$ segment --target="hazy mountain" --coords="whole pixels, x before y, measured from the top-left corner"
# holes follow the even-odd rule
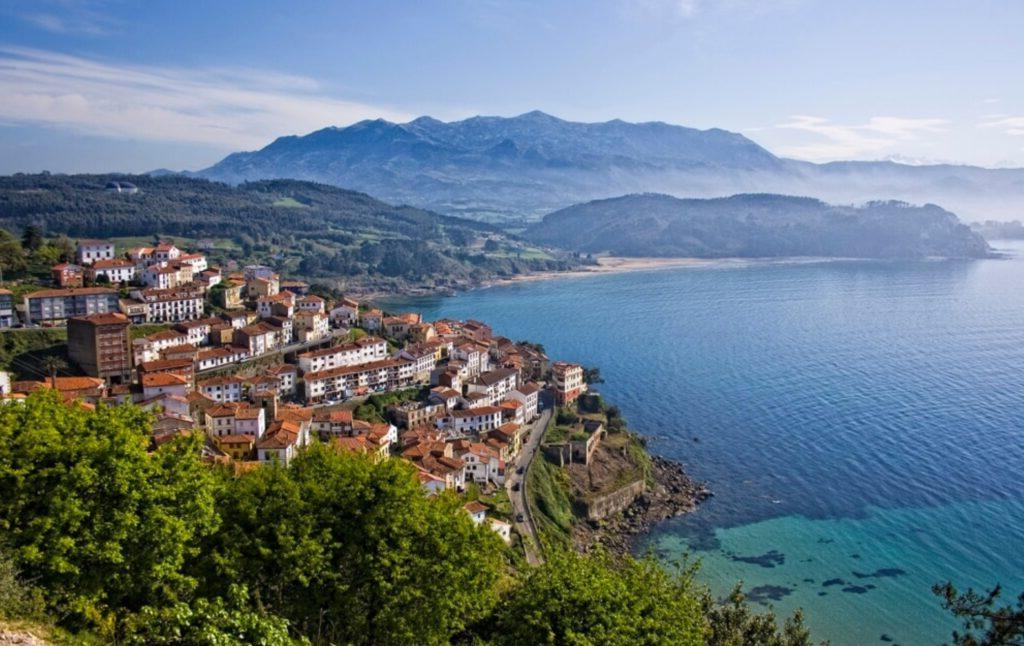
[[[1024,169],[994,170],[963,166],[914,166],[885,162],[842,162],[819,165],[779,158],[740,134],[717,129],[699,130],[661,123],[629,123],[618,120],[601,123],[570,123],[538,111],[512,118],[478,117],[447,123],[426,116],[401,125],[382,120],[360,122],[345,128],[330,127],[302,136],[281,137],[259,151],[235,153],[197,175],[230,183],[271,178],[306,179],[367,192],[391,202],[406,203],[451,214],[496,221],[538,220],[545,213],[583,201],[637,192],[659,192],[684,197],[710,197],[745,192],[770,192],[816,196],[835,203],[858,203],[876,199],[898,199],[916,203],[935,202],[973,219],[1011,219],[1024,214]]]
[[[879,258],[982,257],[990,253],[987,243],[953,214],[935,205],[917,207],[898,202],[873,202],[861,207],[832,206],[816,199],[764,194],[747,194],[715,199],[681,199],[659,194],[642,194],[589,202],[551,213],[523,234],[532,241],[588,253],[609,253],[626,256],[763,257],[808,256]]]

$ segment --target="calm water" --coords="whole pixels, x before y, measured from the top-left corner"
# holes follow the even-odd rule
[[[498,287],[441,299],[418,299],[401,303],[430,317],[481,318],[507,337],[542,342],[551,356],[599,366],[606,381],[599,389],[622,409],[635,430],[655,437],[652,450],[681,461],[717,495],[694,515],[663,524],[645,544],[669,561],[688,551],[703,561],[702,580],[723,596],[738,579],[762,601],[785,613],[802,606],[816,635],[840,644],[878,644],[884,634],[902,645],[946,642],[952,625],[929,590],[934,582],[950,579],[962,586],[1002,583],[1014,597],[1024,589],[1024,244],[1004,243],[1010,259],[967,262],[884,263],[854,261],[688,268],[555,280]]]

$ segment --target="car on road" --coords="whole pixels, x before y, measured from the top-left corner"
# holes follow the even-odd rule
[[[520,485],[517,481],[516,483],[514,483],[512,487],[512,491],[517,492],[520,490]]]
[[[516,471],[517,474],[522,475],[524,472],[524,467],[520,466]]]
[[[520,513],[516,515],[516,521],[521,523],[525,521],[525,517],[523,513]]]

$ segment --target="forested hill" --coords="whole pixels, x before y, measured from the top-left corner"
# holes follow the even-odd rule
[[[368,195],[321,184],[290,180],[273,180],[248,183],[237,186],[177,176],[19,175],[0,177],[0,226],[16,234],[27,225],[36,225],[48,235],[65,234],[71,237],[140,238],[171,236],[186,244],[209,244],[215,259],[266,262],[291,275],[314,279],[338,279],[349,285],[372,286],[415,286],[430,287],[459,286],[497,276],[569,267],[573,261],[558,259],[506,236],[489,225],[406,206],[391,206]],[[135,195],[104,190],[109,181],[129,181],[140,189]]]
[[[834,206],[815,199],[763,194],[748,194],[716,199],[681,199],[659,194],[640,194],[576,205],[550,214],[527,230],[525,237],[536,242],[588,253],[606,252],[626,256],[699,257],[769,257],[804,256],[877,258],[984,257],[991,252],[986,242],[951,213],[935,205],[913,206],[898,202],[873,202],[861,207]]]

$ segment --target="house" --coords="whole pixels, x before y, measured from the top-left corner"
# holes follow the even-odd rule
[[[298,355],[298,366],[304,372],[316,372],[338,367],[349,366],[387,359],[387,342],[377,337],[368,336],[357,340],[326,348],[305,352]]]
[[[262,295],[257,297],[257,312],[260,317],[265,318],[276,316],[291,317],[295,311],[296,296],[291,292],[280,292],[270,295]]]
[[[72,287],[82,287],[84,283],[85,272],[83,267],[78,265],[67,263],[60,263],[51,267],[51,275],[54,285],[65,288]]]
[[[420,466],[417,466],[417,476],[421,485],[429,495],[436,495],[444,491],[446,486],[446,481],[443,477],[436,476]]]
[[[115,245],[111,242],[103,240],[81,240],[77,243],[76,256],[76,262],[80,265],[90,265],[99,260],[112,260],[115,256]]]
[[[324,299],[316,295],[307,295],[300,298],[296,301],[296,308],[300,311],[305,312],[326,313],[326,303]]]
[[[480,434],[497,428],[502,425],[501,409],[494,406],[486,406],[474,409],[449,411],[445,416],[439,419],[438,426],[449,431],[454,437],[461,437],[472,434]]]
[[[422,426],[432,426],[438,413],[444,413],[444,405],[439,403],[408,401],[390,406],[388,410],[391,417],[400,427],[407,429],[416,428]]]
[[[88,278],[94,282],[100,282],[105,281],[114,284],[130,283],[135,279],[136,271],[136,265],[131,261],[124,258],[115,258],[107,260],[97,260],[86,268],[86,274]]]
[[[250,356],[258,356],[275,350],[281,346],[281,330],[263,321],[258,323],[235,330],[233,344],[245,348]]]
[[[480,442],[469,442],[465,440],[458,440],[453,443],[453,450],[454,456],[462,460],[465,465],[465,477],[474,482],[481,484],[492,482],[500,485],[504,483],[505,477],[505,464],[496,450]]]
[[[325,339],[331,336],[330,323],[327,314],[320,312],[299,310],[301,311],[296,312],[293,319],[293,323],[297,340],[302,343],[314,342]]]
[[[161,242],[152,249],[152,260],[159,262],[167,262],[179,259],[182,255],[181,250],[171,243]]]
[[[169,348],[188,345],[188,335],[177,330],[169,329],[153,333],[141,339],[134,339],[133,344],[134,363],[138,364],[162,358],[162,353]]]
[[[540,390],[536,383],[530,382],[520,386],[509,394],[509,398],[515,399],[523,404],[523,412],[526,421],[532,421],[539,416],[539,394]]]
[[[338,327],[350,327],[356,324],[359,319],[359,305],[357,301],[349,298],[341,298],[330,311],[330,317],[332,324]]]
[[[461,400],[462,396],[460,392],[451,388],[443,386],[432,387],[428,400],[434,402],[436,402],[444,406],[445,412],[453,410],[457,407]]]
[[[472,501],[463,505],[463,508],[470,517],[474,524],[479,525],[485,522],[486,518],[486,513],[489,507],[478,501]]]
[[[491,327],[479,321],[473,320],[469,320],[462,325],[462,333],[467,336],[476,341],[487,342],[491,340],[493,334]]]
[[[143,324],[148,320],[149,314],[149,308],[147,304],[141,301],[134,299],[120,299],[119,304],[120,311],[127,316],[133,324]]]
[[[492,530],[507,544],[511,543],[511,525],[508,523],[499,519],[493,518],[489,518],[487,522]]]
[[[289,397],[294,395],[296,391],[297,379],[297,370],[296,366],[289,364],[279,364],[267,368],[264,374],[276,378],[277,382],[277,393],[279,397]]]
[[[517,371],[503,368],[481,373],[466,383],[467,393],[480,393],[486,395],[489,404],[494,405],[506,398],[510,393],[516,389],[518,376]]]
[[[381,331],[383,327],[383,320],[384,316],[382,311],[378,309],[372,309],[361,313],[359,320],[362,328],[370,332],[374,332]]]
[[[197,388],[200,393],[213,400],[219,402],[239,402],[242,400],[244,379],[236,375],[231,375],[227,376],[220,376],[202,380],[197,383]]]
[[[211,436],[217,437],[235,434],[251,434],[258,440],[264,435],[265,425],[264,409],[247,403],[220,403],[207,408],[204,414],[204,425]]]
[[[247,293],[250,298],[256,299],[263,297],[276,296],[280,291],[279,280],[276,274],[265,278],[257,276],[246,280]]]
[[[93,287],[91,288],[77,288],[42,290],[28,294],[24,297],[25,323],[31,325],[63,323],[66,319],[72,317],[115,312],[119,311],[118,291],[106,288]]]
[[[410,345],[398,353],[398,357],[412,361],[413,363],[414,380],[425,383],[429,382],[432,370],[436,367],[436,354],[433,348],[414,345]]]
[[[217,304],[227,310],[235,310],[241,308],[244,304],[243,291],[247,285],[243,282],[229,280],[225,282],[221,282],[223,289],[216,291]]]
[[[174,326],[175,330],[185,333],[188,339],[188,343],[199,346],[208,344],[210,341],[210,335],[213,328],[223,322],[219,317],[207,317],[207,318],[184,321],[179,323]]]
[[[303,436],[299,425],[288,421],[275,421],[268,430],[266,436],[256,443],[259,462],[277,462],[283,465],[287,465],[291,459],[295,456],[300,448],[308,443],[308,438]]]
[[[214,441],[220,450],[224,452],[234,460],[244,460],[251,456],[256,442],[255,436],[244,434],[233,434],[213,438]]]
[[[156,289],[150,288],[132,291],[132,297],[147,304],[148,308],[147,317],[147,323],[173,323],[202,318],[204,314],[203,292],[199,289],[186,287],[167,289]]]
[[[201,372],[236,363],[243,361],[251,356],[248,346],[225,345],[219,347],[201,350],[197,353],[196,360],[197,371]]]
[[[584,373],[582,365],[564,362],[556,362],[552,363],[553,381],[556,402],[559,406],[573,403],[579,396],[587,391],[587,386],[584,380]]]
[[[175,373],[164,372],[162,373],[151,373],[142,375],[140,379],[143,390],[143,396],[146,401],[160,395],[174,395],[184,399],[191,390],[191,384],[187,378]]]
[[[145,267],[139,274],[139,278],[142,284],[148,287],[162,290],[171,289],[177,287],[185,281],[182,281],[179,269],[164,263],[157,263]]]

